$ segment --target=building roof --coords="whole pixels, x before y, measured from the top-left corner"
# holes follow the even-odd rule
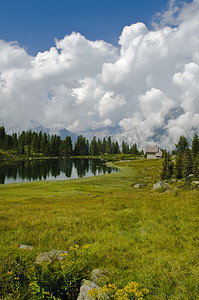
[[[155,154],[157,158],[158,157],[162,157],[163,155],[162,151],[160,150]]]
[[[154,154],[159,152],[159,148],[156,144],[156,146],[146,146],[146,153],[154,153]]]

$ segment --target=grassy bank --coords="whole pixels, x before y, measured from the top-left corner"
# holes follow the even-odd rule
[[[114,275],[114,282],[119,286],[123,286],[132,280],[138,282],[150,290],[150,299],[197,299],[199,294],[199,232],[198,228],[199,190],[192,190],[176,189],[180,183],[172,183],[171,191],[161,192],[152,190],[153,183],[160,179],[161,160],[136,160],[132,161],[118,162],[113,163],[120,168],[122,172],[76,180],[36,182],[4,185],[0,185],[0,254],[2,258],[18,254],[33,263],[37,255],[41,252],[57,249],[67,250],[75,244],[82,246],[90,243],[89,256],[90,269],[100,268],[108,270]],[[132,187],[136,183],[147,183],[146,187],[139,189]],[[32,250],[18,249],[23,244],[34,246]]]

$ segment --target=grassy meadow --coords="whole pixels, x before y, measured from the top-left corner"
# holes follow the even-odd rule
[[[149,299],[199,299],[199,191],[179,188],[181,183],[171,183],[171,191],[158,191],[152,189],[154,183],[160,180],[161,160],[144,160],[113,161],[113,165],[120,168],[120,172],[88,178],[62,181],[48,181],[0,185],[0,252],[1,260],[18,254],[30,263],[33,263],[40,252],[63,249],[68,250],[70,246],[91,244],[88,253],[90,269],[105,269],[112,273],[114,283],[122,287],[132,280],[149,289],[150,293]],[[20,249],[19,245],[33,245],[33,250]],[[137,189],[132,186],[137,183],[147,183],[145,187]]]

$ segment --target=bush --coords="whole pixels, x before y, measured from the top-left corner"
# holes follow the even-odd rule
[[[28,291],[27,287],[29,283],[29,274],[26,263],[19,255],[12,259],[8,259],[3,262],[1,262],[0,271],[0,296],[7,299],[29,299],[28,295]]]
[[[99,290],[97,289],[91,289],[89,292],[89,296],[93,297],[95,299],[106,299],[123,300],[127,300],[131,299],[131,300],[135,299],[139,300],[147,298],[149,293],[148,289],[144,289],[140,288],[139,284],[135,282],[131,282],[124,287],[125,288],[120,289],[114,284],[110,284],[106,285]]]
[[[63,254],[63,261],[56,260],[49,263],[36,264],[31,268],[27,268],[26,262],[18,256],[13,259],[9,259],[2,263],[0,269],[0,296],[4,299],[32,299],[36,300],[43,299],[63,299],[72,300],[77,299],[82,279],[88,278],[89,268],[88,258],[90,245],[85,245],[80,248],[77,244],[73,247],[70,247],[69,254]]]

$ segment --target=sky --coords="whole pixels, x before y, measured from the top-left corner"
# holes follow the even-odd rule
[[[89,40],[96,40],[101,39],[112,44],[117,45],[119,37],[124,26],[139,22],[143,22],[149,26],[156,12],[166,9],[167,5],[167,0],[155,0],[151,1],[145,0],[56,0],[18,0],[20,1],[12,0],[1,1],[0,20],[0,38],[6,41],[17,41],[21,46],[26,48],[27,52],[32,55],[36,55],[39,52],[47,50],[54,45],[54,38],[61,39],[66,35],[70,34],[74,31],[80,33]]]
[[[114,132],[114,138],[125,139],[130,143],[137,142],[142,146],[157,139],[160,146],[171,148],[181,135],[192,137],[199,128],[199,13],[199,0],[182,1],[178,0],[138,0],[84,0],[49,0],[18,0],[1,1],[0,20],[0,126],[4,125],[8,132],[33,129],[39,126],[50,128],[52,132],[65,128],[72,132],[102,136]]]

